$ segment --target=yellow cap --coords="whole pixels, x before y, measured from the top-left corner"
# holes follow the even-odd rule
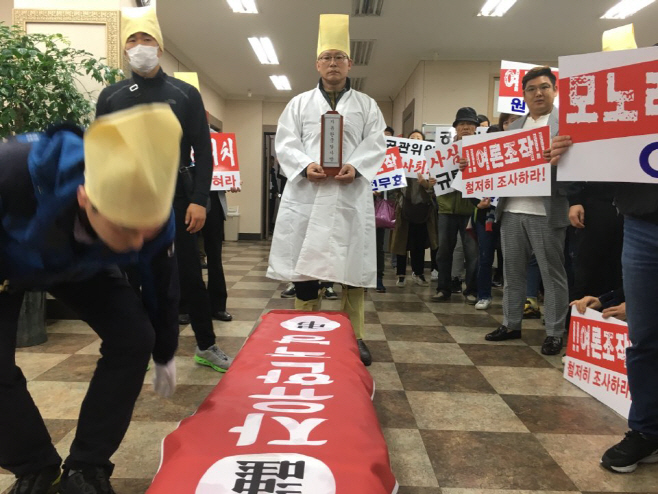
[[[170,214],[178,173],[182,130],[179,122],[168,104],[154,103],[141,105],[99,117],[90,126],[84,135],[85,175],[85,189],[92,204],[101,214],[114,223],[129,228],[154,228],[164,223]]]
[[[337,14],[322,14],[320,17],[318,42],[317,53],[318,58],[324,52],[328,50],[340,50],[350,56],[349,15]]]
[[[199,83],[198,74],[195,72],[174,72],[174,77],[193,86],[200,91],[200,87]]]
[[[637,47],[634,32],[634,26],[633,23],[605,31],[602,37],[602,47],[603,51],[612,51],[632,49],[636,49]]]
[[[122,9],[121,26],[122,46],[125,46],[127,39],[132,35],[138,32],[143,32],[152,36],[158,43],[160,48],[164,51],[164,44],[162,34],[154,7],[128,7]]]

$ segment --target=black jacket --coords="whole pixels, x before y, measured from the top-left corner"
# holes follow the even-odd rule
[[[96,110],[96,117],[144,103],[164,102],[169,104],[180,123],[183,131],[180,156],[180,168],[184,169],[191,165],[191,150],[194,149],[195,164],[192,183],[186,183],[188,175],[180,173],[176,188],[176,197],[183,197],[192,203],[204,206],[208,204],[209,193],[211,184],[213,165],[212,151],[206,113],[199,91],[193,86],[175,78],[169,77],[161,69],[154,78],[144,78],[135,73],[131,78],[109,86],[100,93]]]
[[[625,215],[632,216],[647,221],[658,224],[658,184],[621,183],[617,185],[615,195],[615,203],[621,213]]]

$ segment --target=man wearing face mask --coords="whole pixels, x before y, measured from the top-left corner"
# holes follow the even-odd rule
[[[181,294],[189,303],[189,313],[197,344],[195,362],[208,366],[219,372],[226,372],[232,360],[215,343],[210,298],[202,277],[201,263],[195,234],[202,229],[205,223],[212,175],[212,155],[209,131],[205,109],[199,91],[193,86],[182,81],[168,76],[160,67],[159,60],[163,53],[163,39],[154,8],[149,7],[122,9],[121,34],[126,54],[133,73],[131,78],[112,85],[104,89],[99,96],[96,113],[96,117],[143,103],[162,102],[168,103],[181,124],[183,135],[181,141],[179,174],[173,203],[176,223],[176,251],[179,268]],[[132,286],[139,285],[138,278],[129,271]],[[190,156],[194,149],[195,165],[190,167]]]

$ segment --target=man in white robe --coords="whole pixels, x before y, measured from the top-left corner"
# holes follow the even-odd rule
[[[372,198],[371,182],[384,160],[386,147],[384,132],[386,125],[377,103],[365,94],[352,90],[347,75],[353,64],[349,54],[348,15],[322,15],[320,21],[320,32],[316,67],[321,77],[317,87],[292,99],[279,119],[275,145],[280,166],[288,181],[282,197],[273,238],[267,274],[270,278],[295,282],[296,293],[295,308],[308,311],[320,309],[319,279],[343,284],[341,305],[352,321],[363,363],[370,366],[371,356],[363,340],[364,320],[364,287],[376,287],[376,246],[374,208]],[[328,177],[320,165],[321,145],[321,116],[332,109],[343,115],[343,166],[336,177]]]

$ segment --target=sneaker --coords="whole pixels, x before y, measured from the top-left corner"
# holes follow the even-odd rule
[[[179,314],[178,319],[179,325],[185,326],[190,324],[191,322],[191,320],[189,314]]]
[[[601,465],[605,468],[616,473],[630,473],[636,470],[639,463],[658,463],[658,439],[651,439],[640,432],[631,430],[626,433],[623,440],[606,451],[601,459]]]
[[[294,283],[289,283],[287,287],[280,294],[281,298],[294,298],[296,294]]]
[[[338,296],[334,290],[333,287],[327,287],[324,294],[324,298],[330,300],[337,300]]]
[[[503,287],[503,283],[502,279],[498,277],[494,277],[491,284],[492,286],[498,288]]]
[[[194,359],[198,364],[208,366],[217,371],[222,373],[228,370],[233,359],[227,356],[216,344],[203,351],[197,347],[195,353]]]
[[[445,302],[450,301],[451,295],[451,293],[447,291],[437,291],[436,293],[432,295],[431,300],[437,302]]]
[[[59,492],[59,487],[61,475],[60,467],[55,465],[45,468],[37,472],[18,477],[16,482],[8,492],[10,494],[54,494]]]
[[[454,293],[461,293],[462,291],[462,282],[460,278],[458,277],[453,277],[451,283],[451,292]]]
[[[506,326],[502,325],[495,330],[485,335],[485,340],[490,341],[502,341],[521,338],[521,330],[509,330]]]
[[[106,468],[96,466],[94,467],[89,467],[79,470],[72,469],[70,470],[65,467],[62,477],[60,494],[116,494],[110,483],[110,474]]]
[[[560,337],[547,336],[541,348],[541,353],[545,355],[555,355],[559,354],[562,349],[563,343],[563,339]]]
[[[438,271],[436,269],[431,271],[431,280],[434,281],[438,280]]]
[[[492,301],[491,299],[479,299],[475,305],[475,309],[480,310],[484,310],[488,309],[491,305]]]
[[[541,318],[541,311],[537,305],[533,305],[530,300],[526,300],[524,307],[524,311],[523,316],[524,319],[537,319]]]
[[[426,280],[423,274],[417,275],[414,273],[412,273],[412,280],[416,285],[421,286],[429,286],[429,284]]]
[[[377,281],[376,288],[376,292],[379,293],[386,293],[386,288],[383,284],[383,282],[381,278],[378,278]]]
[[[404,276],[400,276],[397,281],[396,284],[397,287],[403,287],[406,285],[405,278]]]
[[[478,300],[476,296],[472,294],[465,294],[464,296],[466,303],[470,305],[474,305],[476,304]]]

